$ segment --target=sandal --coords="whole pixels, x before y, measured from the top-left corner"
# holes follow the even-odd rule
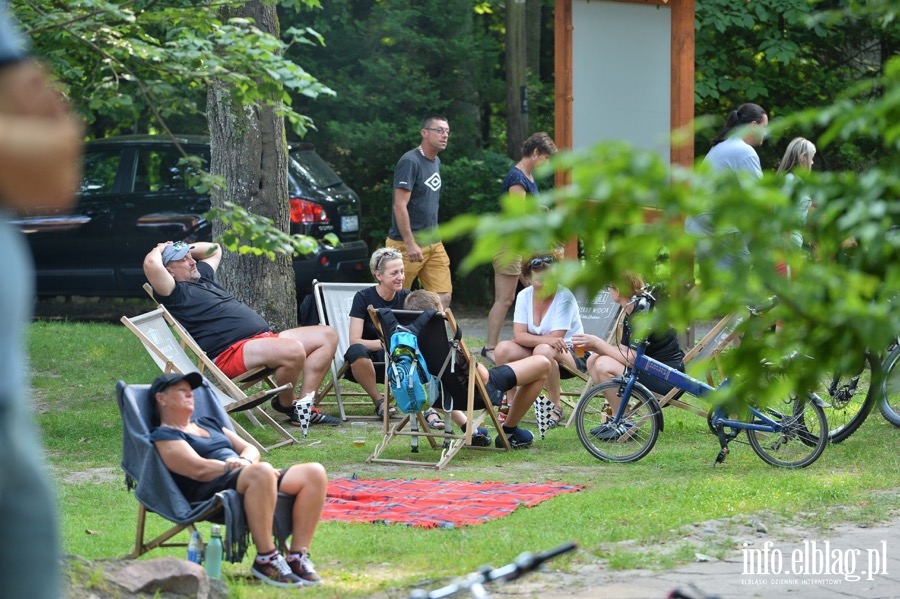
[[[484,346],[479,354],[492,365],[496,365],[494,354],[494,348],[489,348]]]
[[[563,417],[563,412],[562,408],[558,407],[553,407],[550,412],[557,417],[555,418],[552,417],[548,419],[547,425],[548,429],[558,427],[556,426],[561,426],[561,421]]]
[[[384,410],[382,407],[385,401],[383,396],[375,405],[375,413],[379,418],[384,419]],[[396,408],[393,406],[389,406],[389,417],[392,418],[396,417],[397,412]]]
[[[446,427],[445,423],[440,416],[437,411],[432,408],[429,408],[422,413],[429,427],[433,430],[439,430],[443,431]]]

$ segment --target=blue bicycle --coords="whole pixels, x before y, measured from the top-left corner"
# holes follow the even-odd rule
[[[652,450],[663,427],[663,416],[657,398],[636,379],[640,372],[665,380],[684,393],[700,398],[714,391],[714,387],[693,378],[645,355],[646,341],[637,345],[633,365],[627,367],[623,376],[595,386],[583,394],[576,408],[575,421],[580,441],[592,455],[604,461],[629,462],[640,460]],[[828,427],[821,400],[813,392],[802,398],[790,398],[764,408],[748,407],[743,417],[732,417],[721,407],[716,408],[708,415],[708,425],[719,439],[721,448],[715,463],[723,462],[729,451],[728,443],[736,439],[741,431],[746,431],[750,446],[763,461],[776,467],[801,468],[812,464],[822,453],[828,441]],[[636,299],[635,311],[649,309],[656,300],[646,292]]]

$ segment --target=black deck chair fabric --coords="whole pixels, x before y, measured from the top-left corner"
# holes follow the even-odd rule
[[[432,407],[448,410],[466,410],[468,393],[467,382],[469,365],[460,357],[456,346],[462,338],[462,328],[457,324],[452,340],[448,341],[446,321],[440,313],[436,312],[422,327],[417,335],[419,348],[431,374],[440,378],[442,390],[441,397]],[[392,311],[399,325],[406,326],[411,324],[423,313],[418,311],[379,309],[379,313]],[[484,408],[484,403],[476,386],[474,400],[474,409],[480,410]],[[389,343],[391,331],[385,331]]]
[[[248,545],[249,537],[240,494],[233,490],[226,490],[203,502],[192,504],[183,496],[150,439],[150,431],[156,424],[153,420],[156,412],[153,398],[149,398],[149,384],[130,385],[120,380],[116,386],[117,399],[123,422],[123,456],[121,465],[126,474],[126,486],[135,493],[136,498],[144,509],[139,508],[135,546],[131,557],[136,557],[156,547],[167,546],[184,546],[186,543],[167,543],[168,539],[197,522],[207,520],[224,524],[226,528],[224,542],[225,558],[234,563],[242,561]],[[196,417],[208,416],[224,427],[232,428],[228,417],[205,378],[203,384],[194,391]],[[290,532],[290,511],[293,497],[280,494],[276,517],[276,538],[281,548]],[[145,510],[153,512],[177,525],[147,543],[143,538]]]

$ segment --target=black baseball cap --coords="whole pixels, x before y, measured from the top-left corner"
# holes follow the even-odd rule
[[[191,372],[186,374],[174,373],[169,373],[163,374],[156,378],[151,385],[149,390],[150,398],[154,400],[156,394],[164,391],[170,386],[182,381],[187,381],[190,385],[192,389],[195,389],[203,383],[203,376],[198,372]]]

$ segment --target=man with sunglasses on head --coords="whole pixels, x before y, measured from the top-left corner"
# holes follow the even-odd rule
[[[253,368],[263,366],[275,369],[274,378],[279,385],[290,383],[296,387],[302,373],[298,398],[314,396],[331,363],[337,347],[337,335],[330,326],[306,326],[273,333],[265,319],[215,282],[215,274],[222,257],[220,246],[214,243],[200,242],[190,245],[180,241],[160,243],[146,255],[143,266],[145,274],[159,300],[188,331],[206,353],[227,376],[233,378]],[[288,389],[272,400],[272,409],[289,415],[291,424],[301,426],[294,389]],[[309,421],[313,424],[340,424],[340,419],[324,414],[314,407]]]
[[[446,149],[450,134],[449,124],[445,116],[431,114],[422,121],[420,145],[404,154],[398,162],[394,172],[392,222],[385,246],[400,251],[403,258],[405,273],[404,289],[410,289],[414,280],[418,278],[422,288],[437,293],[445,307],[450,307],[452,288],[449,258],[441,241],[434,239],[423,239],[422,234],[434,233],[437,227],[441,185],[439,153]]]

